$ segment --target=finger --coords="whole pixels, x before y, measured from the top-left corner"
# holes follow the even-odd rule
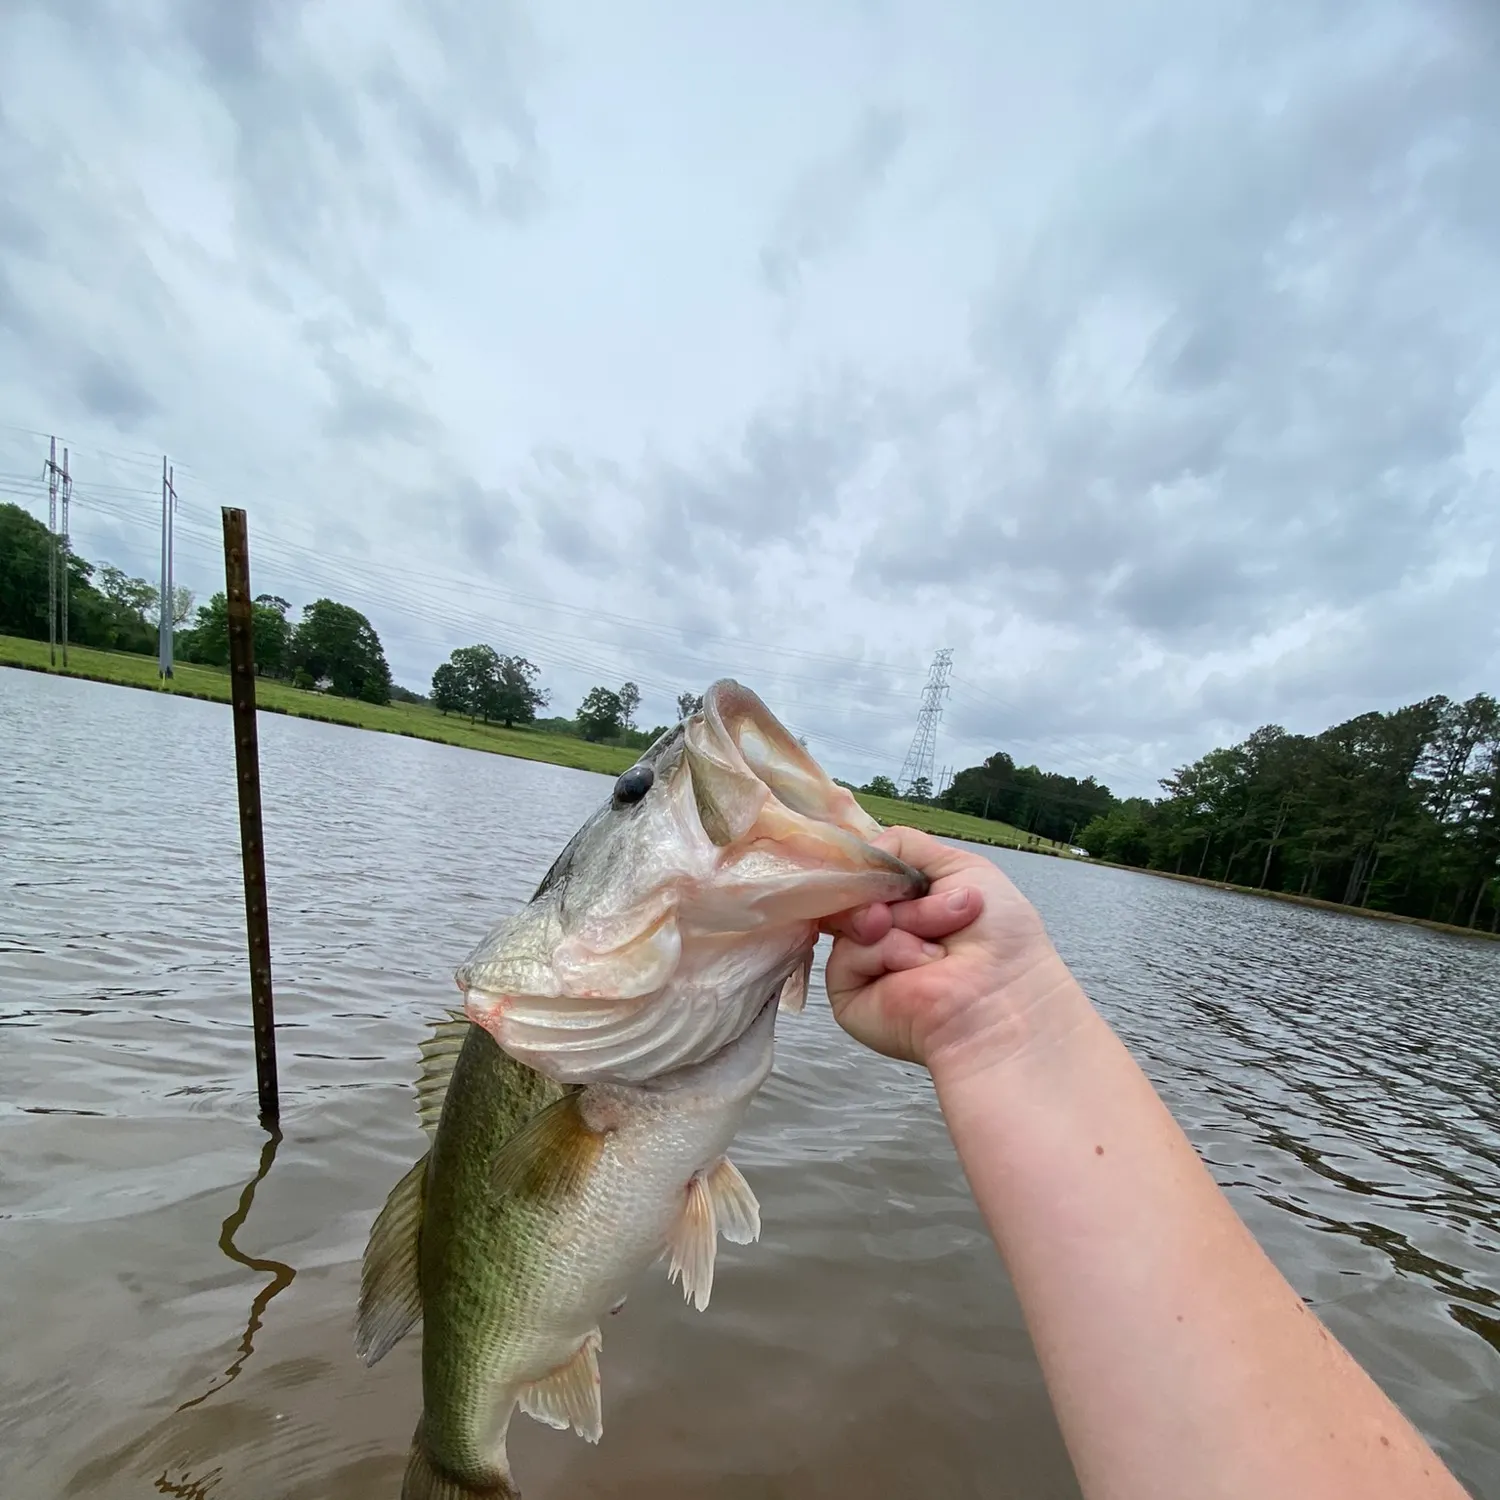
[[[820,923],[820,930],[833,936],[846,938],[860,945],[869,945],[877,942],[885,936],[893,924],[892,912],[889,904],[875,903],[831,916]]]
[[[879,942],[864,945],[845,940],[836,943],[827,963],[825,985],[831,995],[858,988],[884,974],[917,968],[945,956],[947,951],[937,944],[925,941],[914,934],[892,928]]]
[[[964,886],[930,894],[922,898],[899,903],[890,908],[893,926],[926,939],[941,939],[954,934],[974,921],[983,909],[983,893],[975,887]]]

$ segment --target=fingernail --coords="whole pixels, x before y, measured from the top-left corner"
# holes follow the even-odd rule
[[[970,896],[969,889],[965,888],[949,893],[946,904],[949,910],[956,911],[962,910],[969,904]]]
[[[940,945],[929,942],[923,942],[921,951],[927,959],[938,959],[946,956],[946,950]]]

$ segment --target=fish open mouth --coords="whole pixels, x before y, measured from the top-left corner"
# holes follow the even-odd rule
[[[686,723],[686,750],[699,815],[706,833],[715,844],[751,851],[773,847],[780,856],[831,878],[889,876],[888,900],[926,894],[927,877],[872,842],[882,829],[845,786],[835,783],[754,692],[733,680],[722,679],[708,688],[701,711]],[[881,899],[872,893],[862,899]]]

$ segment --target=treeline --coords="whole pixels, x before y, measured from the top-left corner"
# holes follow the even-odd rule
[[[381,640],[368,619],[353,607],[323,597],[304,607],[296,624],[289,619],[291,605],[281,597],[261,594],[252,602],[252,640],[257,675],[288,680],[293,686],[377,704],[389,704],[395,692]],[[183,661],[226,667],[229,660],[228,597],[221,590],[198,610],[195,625],[174,637],[174,652]]]
[[[500,654],[492,645],[481,643],[455,649],[433,674],[429,703],[441,713],[466,715],[471,722],[497,722],[508,728],[527,726],[613,746],[644,748],[669,727],[642,728],[635,722],[641,695],[637,684],[627,680],[617,688],[596,685],[587,692],[574,716],[538,717],[538,711],[550,704],[550,693],[536,686],[541,669],[522,656]],[[677,698],[678,717],[686,717],[702,705],[702,696],[684,691]]]
[[[926,778],[917,778],[903,796],[892,779],[879,775],[858,790],[879,796],[935,805],[982,819],[1006,823],[1038,838],[1072,845],[1080,829],[1118,804],[1108,788],[1092,780],[1043,771],[1035,765],[1017,766],[1010,755],[999,750],[980,765],[963,769],[935,798]]]
[[[158,589],[106,563],[96,566],[77,553],[70,553],[58,579],[59,619],[62,593],[66,589],[69,642],[97,649],[153,654],[158,650]],[[49,566],[53,542],[46,525],[17,504],[0,503],[0,633],[41,640],[49,639]],[[173,604],[174,625],[183,623],[191,612],[194,597],[187,589],[178,589]]]
[[[305,607],[294,624],[287,600],[262,594],[253,603],[253,639],[257,673],[305,687],[374,703],[388,703],[393,696],[415,697],[394,688],[379,636],[363,613],[333,600],[320,599]],[[70,643],[91,648],[155,655],[159,645],[160,600],[157,588],[107,563],[96,565],[71,552],[65,569]],[[16,504],[0,504],[0,632],[41,640],[49,639],[49,560],[53,543],[46,525]],[[194,613],[194,597],[187,588],[176,588],[172,605],[173,651],[175,660],[225,667],[230,657],[226,593],[217,593]]]
[[[1091,854],[1118,862],[1460,925],[1500,930],[1500,709],[1492,697],[1480,693],[1464,703],[1437,696],[1392,712],[1368,712],[1313,736],[1290,734],[1275,724],[1258,730],[1239,745],[1213,751],[1162,782],[1166,797],[1121,802],[1084,827],[1079,840]]]

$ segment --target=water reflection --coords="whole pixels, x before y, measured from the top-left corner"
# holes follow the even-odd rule
[[[524,897],[608,784],[589,775],[268,715],[261,728],[268,884],[273,910],[283,1134],[253,1135],[256,1109],[229,717],[220,707],[0,670],[0,1161],[0,1248],[8,1291],[0,1309],[0,1496],[124,1500],[151,1492],[216,1500],[367,1500],[396,1495],[419,1393],[419,1332],[366,1371],[351,1344],[361,1251],[386,1191],[423,1149],[412,1087],[421,1035],[452,1006],[451,967],[496,916]],[[1500,1497],[1500,946],[1339,917],[1072,863],[998,852],[993,856],[1041,907],[1060,949],[1144,1065],[1245,1219],[1303,1296],[1428,1435],[1475,1495]],[[567,1496],[833,1497],[847,1493],[1077,1496],[1018,1308],[972,1205],[924,1076],[854,1052],[815,994],[779,1034],[777,1066],[735,1150],[763,1206],[762,1242],[723,1250],[711,1309],[696,1315],[662,1276],[645,1280],[606,1332],[601,1445],[518,1421],[512,1451],[530,1500]],[[155,746],[173,744],[173,793],[163,798]]]
[[[257,1187],[269,1173],[282,1138],[279,1126],[271,1126],[262,1147],[257,1172],[247,1183],[234,1210],[223,1222],[218,1242],[220,1249],[231,1261],[271,1278],[252,1299],[244,1335],[235,1358],[217,1381],[201,1394],[177,1406],[178,1413],[197,1406],[235,1379],[253,1351],[255,1334],[261,1327],[267,1307],[274,1298],[290,1286],[297,1273],[293,1267],[275,1259],[250,1256],[239,1250],[234,1237],[249,1216]]]

